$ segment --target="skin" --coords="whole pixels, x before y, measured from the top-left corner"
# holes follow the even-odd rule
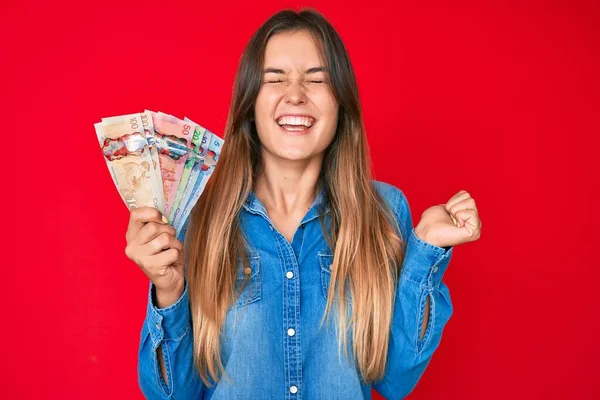
[[[255,184],[255,193],[264,205],[274,226],[290,241],[300,222],[314,201],[317,179],[323,162],[325,150],[332,141],[336,130],[339,105],[327,85],[328,75],[324,72],[306,72],[309,68],[322,67],[317,48],[310,34],[304,31],[291,33],[280,33],[270,38],[265,51],[265,70],[278,69],[282,72],[266,72],[255,104],[255,121],[262,148],[264,171]],[[303,135],[292,135],[284,132],[275,120],[283,114],[307,114],[317,119],[309,134]]]

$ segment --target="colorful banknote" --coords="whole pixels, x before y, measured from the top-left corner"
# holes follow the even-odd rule
[[[152,166],[152,159],[144,132],[143,124],[139,113],[111,118],[94,125],[96,132],[105,160],[115,184],[123,200],[130,210],[138,207],[149,206],[159,208],[162,192],[157,184],[157,177]]]
[[[178,236],[179,235],[187,218],[191,212],[195,204],[204,190],[206,184],[210,178],[217,162],[223,146],[224,140],[214,134],[213,134],[206,153],[203,163],[200,168],[200,173],[192,191],[192,195],[185,206],[177,224],[178,225],[172,224],[176,230]]]
[[[171,213],[169,217],[169,221],[174,221],[177,214],[180,209],[179,205],[184,191],[188,184],[192,169],[195,163],[202,162],[204,158],[200,156],[200,150],[202,142],[206,132],[206,129],[198,124],[195,124],[187,118],[184,118],[185,121],[190,122],[196,126],[195,130],[193,134],[191,146],[192,146],[192,150],[185,164],[183,172],[179,182],[174,202],[171,209]]]
[[[168,114],[151,112],[152,116],[155,133],[155,137],[158,149],[163,186],[163,191],[165,204],[164,211],[164,215],[168,217],[174,202],[179,182],[181,178],[188,156],[189,151],[192,149],[191,144],[192,135],[196,129],[195,125],[181,120]]]
[[[150,111],[147,110],[141,113],[141,117],[149,147],[151,156],[153,161],[153,167],[155,171],[158,178],[158,186],[162,188],[163,186],[161,169],[160,168],[160,163],[157,145],[156,144],[155,132],[153,122],[152,115]],[[164,199],[161,195],[160,201],[160,205],[159,209],[163,214],[165,210],[165,204]]]
[[[144,112],[105,118],[94,125],[104,158],[112,179],[123,200],[130,210],[138,207],[147,206],[157,208],[177,230],[178,235],[208,182],[218,160],[224,140],[200,125],[187,118],[183,120],[165,113],[146,110]]]
[[[210,131],[206,130],[200,146],[198,157],[196,158],[189,177],[188,181],[181,198],[177,209],[174,214],[174,218],[172,224],[176,229],[183,225],[182,217],[183,211],[189,204],[194,192],[198,187],[196,184],[200,178],[202,171],[202,167],[204,163],[208,148],[214,134]]]

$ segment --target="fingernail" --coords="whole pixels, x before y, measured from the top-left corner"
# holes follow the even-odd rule
[[[167,224],[169,223],[169,221],[167,217],[163,215],[162,217],[162,221]]]

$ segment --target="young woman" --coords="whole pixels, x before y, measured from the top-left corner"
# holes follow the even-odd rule
[[[142,208],[132,211],[128,230],[126,254],[141,267],[150,280],[147,314],[141,334],[138,371],[140,388],[147,398],[206,399],[371,399],[371,387],[389,399],[401,399],[413,390],[438,345],[452,309],[448,288],[442,281],[455,245],[479,239],[481,224],[473,197],[461,190],[445,204],[433,206],[424,212],[419,223],[414,229],[408,202],[401,190],[388,184],[371,180],[370,161],[356,82],[347,52],[338,34],[322,15],[312,10],[288,11],[279,12],[264,23],[252,37],[241,58],[225,133],[226,141],[216,169],[179,238],[155,208]]]

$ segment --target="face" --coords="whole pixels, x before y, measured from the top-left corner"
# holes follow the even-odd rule
[[[337,123],[339,107],[327,84],[329,77],[320,61],[316,45],[308,32],[299,31],[292,33],[280,33],[273,36],[268,41],[265,52],[263,80],[255,105],[255,121],[258,134],[263,150],[263,155],[268,155],[288,160],[305,160],[321,156],[334,138]]]

